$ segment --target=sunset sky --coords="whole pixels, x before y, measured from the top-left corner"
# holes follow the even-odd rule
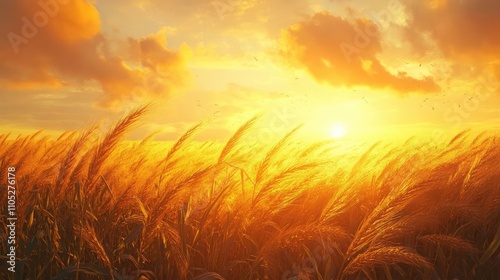
[[[283,133],[297,124],[304,123],[304,130],[317,135],[328,134],[333,126],[341,125],[351,137],[427,132],[437,127],[452,132],[470,127],[497,126],[500,122],[499,78],[500,74],[500,0],[410,0],[406,1],[316,0],[105,0],[20,0],[0,2],[0,133],[30,133],[42,129],[51,134],[80,129],[100,120],[115,121],[137,105],[153,101],[154,110],[131,136],[139,138],[157,131],[157,139],[173,140],[193,124],[203,120],[210,120],[200,137],[204,139],[224,139],[246,120],[258,113],[263,113],[259,134],[264,138]]]

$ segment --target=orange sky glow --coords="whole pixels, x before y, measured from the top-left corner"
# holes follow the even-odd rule
[[[497,127],[500,123],[500,2],[496,0],[467,0],[459,1],[437,0],[380,1],[342,0],[192,0],[20,0],[1,2],[0,7],[0,121],[0,133],[24,134],[40,130],[56,135],[64,131],[83,129],[98,121],[113,122],[138,105],[151,102],[154,109],[130,137],[137,140],[156,131],[158,140],[174,140],[192,125],[206,119],[208,123],[198,139],[226,139],[238,126],[257,114],[261,114],[259,137],[272,140],[274,134],[281,135],[301,123],[306,134],[328,137],[361,137],[427,134],[436,129],[454,133],[467,128]]]

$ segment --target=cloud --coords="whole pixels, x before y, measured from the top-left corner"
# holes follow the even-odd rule
[[[296,22],[312,12],[311,3],[318,0],[291,0],[284,3],[280,0],[199,0],[195,1],[175,0],[107,0],[105,4],[99,2],[99,6],[113,7],[116,5],[120,5],[120,13],[116,13],[114,9],[101,9],[107,23],[112,22],[119,26],[128,26],[128,32],[139,32],[136,24],[129,19],[142,15],[148,19],[141,24],[142,30],[155,27],[156,23],[168,21],[169,25],[174,24],[178,32],[172,40],[174,44],[180,41],[188,41],[196,43],[203,42],[209,44],[213,43],[219,46],[230,45],[230,47],[254,50],[251,46],[259,47],[263,46],[267,39],[273,39],[279,35],[281,29]]]
[[[488,91],[500,93],[500,45],[500,16],[500,2],[496,0],[485,0],[439,1],[433,0],[417,1],[413,0],[404,3],[409,15],[409,20],[405,35],[416,51],[424,53],[432,51],[432,47],[427,44],[420,44],[415,42],[421,42],[423,36],[428,36],[446,59],[457,65],[462,65],[469,68],[469,77],[479,82],[478,86],[485,86]]]
[[[168,50],[165,43],[158,38],[165,33],[160,32],[149,37],[129,40],[131,45],[138,44],[139,62],[134,69],[130,65],[135,61],[126,61],[115,52],[105,35],[101,33],[101,22],[99,13],[95,6],[88,1],[82,0],[22,0],[18,1],[3,1],[0,11],[0,32],[6,40],[0,41],[0,87],[17,91],[23,91],[43,88],[56,89],[64,88],[69,84],[97,81],[105,93],[99,104],[105,106],[111,106],[131,98],[136,94],[144,96],[151,95],[169,95],[174,87],[185,83],[189,74],[185,67],[187,47],[177,52]],[[152,76],[156,79],[155,87],[145,86],[146,80]]]
[[[407,38],[412,42],[419,42],[424,34],[429,34],[442,52],[445,57],[463,62],[475,63],[479,62],[483,63],[500,59],[500,54],[498,50],[500,46],[500,16],[500,2],[496,0],[464,0],[460,1],[431,0],[403,1],[410,17],[406,32]],[[414,44],[414,47],[420,50],[426,46]]]
[[[412,77],[404,72],[390,73],[377,57],[382,51],[379,32],[375,24],[370,21],[362,19],[351,22],[324,12],[321,12],[306,20],[289,27],[283,31],[279,53],[282,59],[292,66],[306,69],[316,80],[335,86],[366,86],[379,89],[390,88],[401,93],[414,92],[436,92],[440,90],[439,86],[429,77],[419,80]]]

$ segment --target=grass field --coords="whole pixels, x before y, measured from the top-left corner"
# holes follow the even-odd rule
[[[203,126],[193,126],[176,143],[162,146],[148,137],[141,142],[123,142],[125,134],[133,128],[147,109],[141,107],[123,119],[105,135],[100,135],[96,126],[82,132],[68,132],[55,139],[44,137],[42,133],[10,139],[8,135],[0,136],[1,227],[2,279],[15,279],[7,270],[7,173],[8,167],[16,167],[16,279],[325,279],[500,279],[500,150],[498,135],[487,133],[473,135],[466,131],[446,141],[423,141],[411,138],[403,145],[379,142],[369,146],[353,146],[347,149],[336,141],[305,141],[296,136],[295,129],[273,144],[248,143],[247,139],[259,119],[248,120],[226,143],[200,143],[191,139]]]

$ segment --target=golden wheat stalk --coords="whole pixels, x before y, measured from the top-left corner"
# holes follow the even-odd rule
[[[116,125],[106,136],[99,146],[96,147],[95,153],[90,163],[87,175],[87,182],[90,188],[92,187],[99,177],[99,172],[106,160],[109,156],[125,133],[128,132],[132,125],[138,121],[138,119],[148,111],[148,104],[133,111],[120,121]]]
[[[478,248],[469,241],[462,238],[450,235],[442,234],[431,234],[423,236],[417,238],[421,241],[428,244],[431,244],[440,246],[457,251],[469,253],[477,253],[479,252]]]
[[[407,247],[399,246],[392,247],[388,246],[377,249],[368,251],[358,255],[346,266],[342,273],[343,275],[356,273],[365,269],[385,265],[393,265],[401,263],[428,270],[433,270],[433,266],[428,260],[411,249]]]
[[[81,151],[85,146],[88,140],[88,139],[97,128],[97,126],[92,126],[91,128],[82,133],[78,139],[74,143],[61,164],[58,175],[57,174],[56,187],[58,190],[63,185],[67,184],[67,180],[71,173],[73,165],[75,164],[77,158]]]
[[[89,223],[85,223],[85,224],[80,230],[83,240],[85,240],[88,247],[96,254],[99,259],[108,269],[110,273],[113,271],[112,265],[107,253],[104,248],[100,239],[97,235],[93,226]]]
[[[277,155],[278,153],[283,147],[288,140],[300,129],[301,125],[299,125],[290,131],[277,143],[272,147],[266,155],[264,159],[259,166],[256,176],[256,181],[255,179],[256,184],[259,184],[262,180],[265,173],[270,166],[271,161],[273,157]]]
[[[228,155],[237,145],[240,141],[243,136],[254,124],[258,119],[260,116],[258,115],[256,116],[255,116],[249,120],[239,128],[227,142],[223,149],[222,150],[217,161],[221,165],[225,160]]]

